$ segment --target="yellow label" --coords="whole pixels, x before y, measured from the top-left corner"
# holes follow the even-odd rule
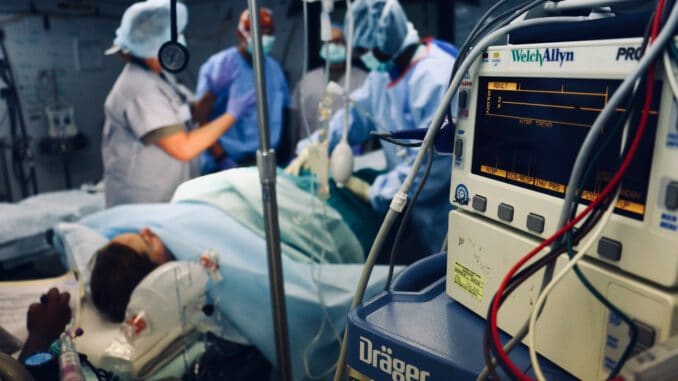
[[[561,193],[565,193],[566,187],[566,186],[561,184],[541,179],[538,178],[535,180],[535,184],[537,187],[553,191]]]
[[[485,165],[481,165],[480,172],[485,173],[496,176],[505,178],[507,175],[507,171],[502,169],[500,169]]]
[[[478,300],[482,300],[483,295],[484,281],[482,277],[468,268],[457,262],[454,263],[454,283],[456,284],[469,293]]]
[[[499,82],[492,81],[488,82],[488,89],[491,90],[517,90],[518,86],[517,82]]]
[[[523,183],[529,185],[533,185],[535,181],[535,178],[530,176],[514,172],[508,171],[507,174],[507,178],[511,180]]]

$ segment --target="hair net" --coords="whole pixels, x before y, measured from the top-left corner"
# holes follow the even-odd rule
[[[395,57],[407,47],[419,41],[419,37],[418,33],[414,27],[408,20],[403,9],[397,0],[372,0],[371,12],[376,23],[374,33],[374,37],[375,43],[373,47],[377,49],[381,52],[391,57]]]
[[[147,0],[136,3],[127,8],[123,15],[120,26],[116,31],[116,36],[113,44],[124,51],[140,58],[150,58],[156,56],[161,46],[171,38],[170,0]],[[188,14],[186,6],[181,3],[177,3],[177,32],[182,33],[187,24]]]

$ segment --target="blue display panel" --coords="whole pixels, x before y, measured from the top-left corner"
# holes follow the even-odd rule
[[[559,78],[481,77],[478,80],[478,96],[472,168],[474,174],[553,196],[563,197],[578,152],[592,124],[622,81],[615,80]],[[647,128],[640,147],[622,183],[622,191],[615,212],[641,221],[644,217],[657,122],[661,86],[657,82]],[[584,189],[582,199],[586,202],[593,200],[609,181],[619,165],[621,134],[617,134],[600,153],[600,160]],[[606,128],[607,132],[611,132],[621,119],[625,110],[620,106]],[[610,135],[606,135],[596,143],[600,148]],[[637,126],[632,126],[631,137]]]

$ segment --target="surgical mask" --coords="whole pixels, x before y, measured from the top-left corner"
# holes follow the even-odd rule
[[[394,65],[393,61],[381,62],[373,55],[372,51],[367,51],[369,52],[364,53],[360,58],[363,63],[370,71],[383,72],[388,72],[392,69]]]
[[[275,37],[273,36],[267,35],[263,35],[262,38],[262,46],[263,52],[265,55],[269,55],[272,50],[274,42],[275,42]],[[252,39],[251,37],[248,37],[247,42],[247,50],[251,55],[253,51],[253,46]]]
[[[343,63],[346,59],[346,46],[342,44],[331,43],[327,43],[322,47],[320,51],[320,55],[323,59],[331,64]]]

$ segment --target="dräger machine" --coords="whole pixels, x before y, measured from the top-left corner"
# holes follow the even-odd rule
[[[545,238],[557,231],[563,200],[576,157],[592,124],[622,81],[638,63],[642,39],[611,40],[501,46],[488,49],[472,68],[459,91],[459,108],[451,189],[451,201],[458,209],[450,213],[446,292],[449,296],[481,316],[486,315],[494,294],[509,268]],[[638,328],[636,350],[647,348],[678,333],[678,174],[678,108],[668,85],[664,83],[664,70],[658,62],[652,103],[646,130],[638,150],[623,180],[615,209],[600,238],[578,266],[598,291],[634,321]],[[615,366],[629,341],[628,329],[617,316],[591,296],[573,273],[569,273],[550,295],[537,324],[536,347],[539,353],[580,379],[604,379]],[[598,160],[582,188],[580,211],[599,194],[619,166],[619,154],[624,136],[608,131],[594,152]],[[540,271],[525,281],[506,301],[499,315],[498,327],[514,336],[527,319],[539,294],[544,271]],[[611,125],[627,110],[621,107],[616,110]],[[556,265],[556,272],[567,260],[562,254]],[[635,127],[630,127],[628,135],[634,134]]]

